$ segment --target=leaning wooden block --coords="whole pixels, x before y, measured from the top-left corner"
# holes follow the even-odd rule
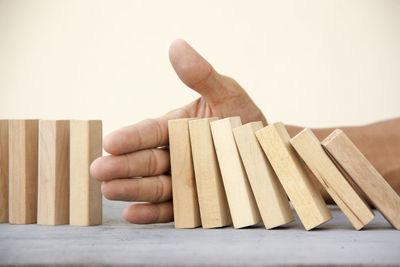
[[[38,158],[38,120],[10,120],[9,123],[9,222],[12,224],[26,224],[35,223],[37,220],[37,192]]]
[[[39,120],[39,157],[38,180],[38,212],[37,223],[43,225],[57,225],[69,223],[69,133],[69,121],[51,120]]]
[[[85,226],[102,224],[102,202],[101,183],[91,178],[89,172],[90,165],[94,160],[102,155],[102,122],[99,120],[82,121],[74,120],[70,122],[70,216],[69,220],[71,225]]]
[[[337,129],[324,140],[323,140],[322,145],[331,156],[337,164],[339,164],[343,169],[367,196],[374,205],[393,226],[398,230],[400,230],[400,197],[352,142],[343,131]]]
[[[233,129],[235,140],[253,192],[263,221],[266,228],[269,229],[294,221],[293,213],[290,207],[288,199],[284,190],[266,157],[254,133],[264,127],[263,126],[262,121],[252,122]]]
[[[359,230],[372,220],[375,217],[373,213],[366,203],[356,192],[350,184],[333,163],[323,149],[318,139],[310,129],[306,128],[289,141],[312,172],[327,191],[338,206],[344,213],[353,225],[355,229]]]
[[[8,167],[9,162],[8,157],[8,120],[0,120],[0,223],[4,222],[8,222],[8,178],[9,174],[8,170],[9,166]]]
[[[232,129],[241,126],[241,122],[240,117],[231,117],[211,122],[210,124],[214,143],[219,164],[231,214],[234,227],[237,228],[245,227],[259,223],[261,219],[259,211],[244,168],[233,136]]]
[[[226,196],[220,171],[212,137],[210,125],[210,122],[217,120],[217,118],[206,118],[204,119],[190,120],[189,125],[190,137],[197,192],[200,210],[201,220],[203,228],[209,228],[220,227],[230,225],[232,221]]]
[[[173,200],[174,220],[175,228],[194,228],[201,225],[201,221],[198,201],[196,189],[196,185],[193,166],[188,121],[191,119],[168,120],[169,142],[171,169]]]
[[[279,122],[267,126],[262,129],[257,131],[256,135],[263,149],[285,190],[306,230],[309,230],[331,219],[331,214],[322,197],[311,180],[307,175],[305,169],[293,148],[289,143],[290,137],[284,125]]]

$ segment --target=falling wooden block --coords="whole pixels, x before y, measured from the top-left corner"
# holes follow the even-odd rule
[[[37,223],[43,225],[57,225],[69,223],[69,133],[69,121],[51,120],[39,120],[39,157],[38,180],[38,212]]]
[[[305,169],[293,148],[289,143],[290,137],[284,125],[279,122],[267,126],[262,129],[257,131],[256,135],[263,149],[285,190],[306,230],[314,228],[331,219],[332,216],[322,197],[311,180],[307,175]]]
[[[172,185],[173,199],[174,221],[175,228],[194,228],[201,225],[201,221],[198,201],[196,189],[196,185],[193,166],[188,123],[189,119],[168,120],[169,139]]]
[[[38,146],[38,120],[10,120],[9,123],[9,223],[14,224],[26,224],[35,223],[37,220],[37,204]]]
[[[233,129],[235,140],[253,192],[263,221],[266,228],[269,229],[294,221],[293,213],[290,207],[288,199],[284,190],[266,157],[254,133],[264,127],[263,126],[262,121],[252,122]]]
[[[190,120],[189,125],[190,137],[197,192],[200,210],[201,220],[203,228],[212,228],[230,225],[232,221],[226,196],[215,150],[210,127],[210,122],[217,120],[217,118],[206,118],[204,119]]]
[[[322,143],[323,146],[337,164],[339,164],[343,169],[367,196],[374,205],[393,226],[398,230],[400,230],[400,197],[352,142],[343,131],[337,129],[328,136]]]
[[[86,121],[72,120],[70,123],[70,215],[69,220],[71,225],[85,226],[102,224],[102,202],[101,183],[91,178],[89,172],[90,165],[94,160],[102,155],[102,122],[99,120],[92,120]]]
[[[306,128],[289,141],[312,172],[327,191],[338,206],[344,213],[353,225],[355,229],[359,230],[372,220],[375,217],[373,213],[366,203],[357,193],[350,184],[333,163],[323,149],[318,139],[310,129]]]
[[[8,120],[0,120],[0,223],[4,222],[8,222],[8,178],[9,174],[8,170],[9,166],[8,153]]]
[[[259,211],[244,168],[233,136],[232,129],[241,126],[241,122],[240,117],[232,117],[214,121],[210,123],[214,143],[219,164],[231,214],[234,227],[237,228],[245,227],[259,223],[261,219]]]

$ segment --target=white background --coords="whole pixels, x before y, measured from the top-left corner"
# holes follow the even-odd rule
[[[195,99],[197,95],[182,84],[168,62],[168,46],[175,38],[184,38],[211,62],[217,71],[235,78],[255,100],[269,120],[314,127],[363,124],[400,115],[400,1],[243,1],[50,1],[0,1],[0,118],[87,119],[103,119],[105,133],[148,117],[155,117]]]

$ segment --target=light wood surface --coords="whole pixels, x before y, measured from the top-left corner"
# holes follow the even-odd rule
[[[306,230],[312,229],[331,219],[331,214],[322,197],[309,177],[308,177],[304,167],[293,148],[289,143],[290,137],[285,127],[282,123],[278,122],[267,126],[256,132],[256,135],[273,168],[284,188]]]
[[[265,227],[268,229],[274,228],[278,226],[283,225],[295,220],[292,210],[291,210],[287,196],[283,188],[265,155],[254,133],[264,127],[263,126],[262,121],[251,122],[239,127],[233,129],[235,140],[244,166],[253,192]]]
[[[37,219],[37,197],[38,153],[38,120],[10,120],[9,123],[9,222],[12,224],[25,224],[36,223]]]
[[[290,140],[290,142],[300,156],[318,180],[327,191],[338,206],[351,222],[355,229],[359,230],[367,224],[374,218],[374,214],[367,204],[357,193],[346,179],[337,168],[323,149],[318,139],[309,128],[303,130]]]
[[[169,142],[171,169],[173,200],[174,220],[175,228],[194,228],[201,225],[201,220],[194,173],[191,148],[188,121],[191,119],[168,120]]]
[[[203,228],[209,228],[220,227],[230,225],[232,221],[220,171],[212,137],[210,125],[210,122],[217,120],[217,118],[203,118],[205,119],[189,120],[189,126],[191,145],[197,192],[200,210],[201,220]]]
[[[37,223],[43,225],[57,225],[69,223],[69,149],[69,121],[49,120],[39,120],[39,156],[38,179],[38,214]]]
[[[325,139],[323,140],[322,145],[334,159],[336,163],[340,165],[343,169],[367,196],[373,204],[397,230],[400,230],[400,197],[358,149],[342,130],[337,129]]]
[[[214,143],[226,193],[234,227],[239,228],[257,224],[262,220],[251,188],[236,145],[233,134],[232,129],[241,126],[241,122],[240,117],[230,117],[223,119],[214,121],[210,123]]]
[[[81,121],[73,119],[70,123],[70,224],[84,226],[97,225],[102,223],[102,202],[101,183],[90,177],[89,171],[90,165],[94,160],[102,155],[102,122],[98,120]]]
[[[8,151],[8,120],[0,120],[0,223],[4,222],[8,222],[8,178],[9,174],[8,170],[9,168]]]

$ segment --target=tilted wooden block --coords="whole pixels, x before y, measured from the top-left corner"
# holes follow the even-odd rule
[[[203,228],[209,228],[220,227],[230,225],[232,221],[226,196],[215,150],[210,127],[210,122],[217,120],[217,118],[206,118],[204,119],[190,120],[189,125],[191,145],[196,184],[202,225]]]
[[[305,169],[293,148],[289,143],[290,137],[284,125],[280,123],[271,124],[256,132],[256,135],[262,147],[285,190],[306,230],[309,230],[331,219],[332,216],[322,197],[311,180],[307,175]]]
[[[237,228],[245,227],[259,223],[261,219],[259,211],[252,191],[235,142],[232,129],[241,126],[241,122],[240,117],[231,117],[211,122],[210,124],[214,143],[226,193],[234,227]]]
[[[342,130],[337,129],[328,136],[322,143],[323,146],[337,164],[339,164],[343,169],[365,193],[369,199],[374,205],[393,226],[398,230],[400,230],[400,197],[352,142]]]
[[[363,199],[359,196],[350,184],[337,168],[323,149],[318,139],[310,129],[306,128],[289,141],[312,172],[327,191],[338,206],[343,211],[354,227],[354,228],[358,230],[362,228],[374,218],[374,214]]]
[[[192,157],[188,122],[190,119],[168,120],[169,142],[171,169],[173,199],[174,221],[175,228],[194,228],[201,225],[201,221],[198,201],[195,180]]]
[[[0,223],[4,222],[8,222],[8,179],[9,174],[8,170],[9,166],[8,153],[8,120],[0,120]]]
[[[10,120],[9,123],[9,222],[12,224],[26,224],[35,223],[37,220],[37,200],[38,154],[38,120]]]
[[[89,172],[90,165],[94,160],[102,155],[102,122],[99,120],[92,120],[86,121],[72,120],[70,123],[70,224],[82,226],[97,225],[102,223],[102,202],[101,183],[91,178]]]
[[[51,120],[39,120],[39,157],[38,180],[38,212],[37,223],[43,225],[57,225],[69,223],[69,151],[70,147],[69,140],[69,121]]]
[[[266,228],[269,229],[294,221],[293,213],[290,207],[288,199],[284,190],[266,157],[254,133],[264,127],[263,126],[262,121],[252,122],[233,129],[235,140],[253,192],[263,221]]]

